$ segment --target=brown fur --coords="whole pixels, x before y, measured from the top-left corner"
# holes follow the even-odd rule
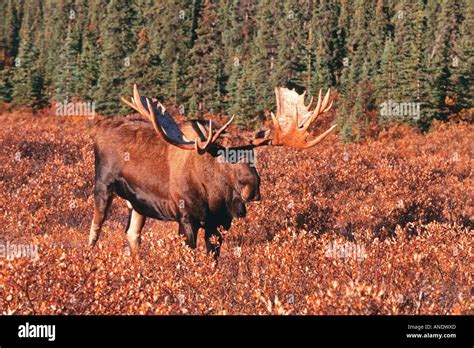
[[[206,243],[208,252],[212,251],[217,255],[220,249],[209,241],[212,236],[220,237],[217,229],[221,226],[228,230],[233,218],[245,216],[245,202],[259,199],[259,177],[255,169],[248,162],[228,163],[219,158],[218,151],[225,149],[217,144],[201,155],[194,151],[181,149],[167,142],[157,134],[150,123],[141,119],[131,118],[120,118],[102,121],[95,137],[96,174],[94,195],[95,199],[95,211],[93,225],[91,229],[90,244],[94,245],[98,237],[113,193],[129,201],[137,214],[162,220],[177,221],[180,225],[180,232],[185,235],[190,246],[195,248],[197,232],[200,227],[206,229]],[[187,122],[181,128],[186,137],[193,140],[197,137],[205,138],[193,122]],[[132,250],[137,247],[131,243]]]

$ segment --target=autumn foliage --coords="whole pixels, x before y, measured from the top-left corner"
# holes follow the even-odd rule
[[[129,256],[124,230],[128,213],[125,204],[119,197],[115,200],[96,249],[88,250],[87,241],[92,212],[93,160],[92,142],[93,121],[82,118],[5,114],[1,116],[2,164],[0,174],[2,232],[0,244],[32,244],[38,247],[37,258],[0,258],[0,309],[2,314],[463,314],[472,314],[472,304],[473,155],[473,126],[465,124],[435,126],[429,134],[422,135],[403,127],[395,127],[366,143],[343,145],[333,136],[317,147],[304,151],[281,148],[258,148],[257,165],[262,181],[262,201],[248,205],[248,216],[242,220],[235,220],[230,231],[225,234],[221,256],[217,264],[206,256],[202,235],[198,238],[198,249],[194,251],[185,246],[175,223],[164,223],[149,219],[144,229],[140,259]]]

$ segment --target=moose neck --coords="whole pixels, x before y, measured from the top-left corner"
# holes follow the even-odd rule
[[[232,193],[234,189],[233,180],[233,174],[229,164],[219,162],[217,157],[214,157],[208,153],[200,154],[194,153],[189,157],[191,167],[195,169],[188,174],[194,177],[189,179],[198,181],[204,192],[202,192],[211,203],[215,204],[221,204],[228,200],[232,199]]]

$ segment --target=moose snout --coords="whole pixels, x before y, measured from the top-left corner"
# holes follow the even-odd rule
[[[242,218],[246,216],[246,208],[244,203],[240,200],[236,199],[237,200],[233,200],[232,205],[231,211],[233,216],[237,218]]]
[[[253,185],[248,184],[246,185],[241,186],[240,190],[240,194],[244,202],[259,201],[260,199],[260,195],[259,188]]]
[[[255,201],[260,201],[261,199],[260,193],[258,189],[253,192],[253,197],[252,197],[247,200],[248,202]]]

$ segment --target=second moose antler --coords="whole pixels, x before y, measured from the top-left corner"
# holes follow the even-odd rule
[[[275,91],[277,106],[276,116],[273,112],[271,113],[273,124],[273,136],[256,139],[252,142],[255,146],[264,145],[285,146],[303,149],[309,148],[314,146],[323,140],[336,126],[335,124],[316,138],[312,140],[308,141],[309,134],[308,129],[317,116],[330,110],[334,102],[329,103],[330,89],[322,99],[322,90],[320,90],[316,107],[311,111],[311,107],[313,99],[312,97],[308,105],[305,105],[305,99],[306,91],[300,95],[293,88],[292,90],[276,86]]]

